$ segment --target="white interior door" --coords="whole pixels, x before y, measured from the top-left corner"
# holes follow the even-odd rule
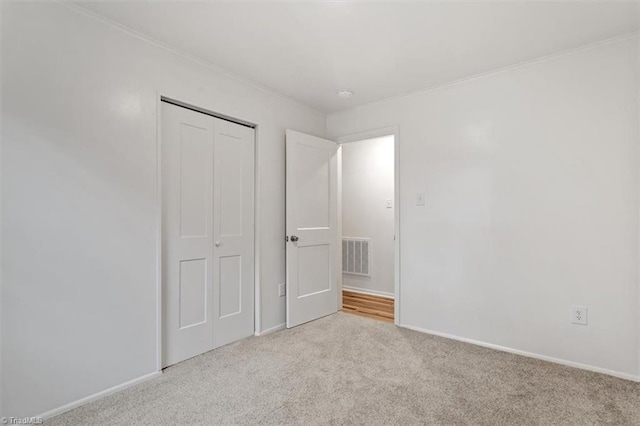
[[[337,290],[339,269],[339,252],[337,222],[338,207],[337,154],[338,145],[331,141],[293,131],[287,129],[286,136],[286,230],[287,234],[286,265],[287,292],[286,290],[287,327],[292,327],[336,312],[338,308]]]
[[[162,178],[163,316],[163,366],[167,366],[253,334],[254,297],[253,208],[254,191],[253,169],[254,130],[204,114],[163,102],[162,107]]]

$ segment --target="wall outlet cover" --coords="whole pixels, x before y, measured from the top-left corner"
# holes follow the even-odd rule
[[[573,306],[572,307],[572,323],[575,324],[583,325],[587,325],[588,311],[587,307],[583,306],[575,305]]]

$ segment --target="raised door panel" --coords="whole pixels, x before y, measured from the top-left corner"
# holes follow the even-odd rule
[[[182,329],[202,324],[207,321],[207,305],[206,301],[207,297],[207,259],[180,260],[179,291],[179,327]]]
[[[296,166],[295,180],[297,200],[297,229],[311,229],[328,228],[330,224],[329,210],[330,206],[330,157],[331,153],[324,149],[304,144],[297,145],[298,159]]]
[[[219,315],[221,319],[230,316],[242,313],[242,256],[234,255],[236,256],[223,256],[219,258],[219,283],[220,287],[219,298]]]
[[[205,129],[182,123],[181,127],[179,161],[180,167],[179,183],[180,195],[180,237],[203,237],[207,235],[208,217],[211,213],[208,203],[210,199],[208,192],[212,189],[209,181],[212,177],[211,166],[211,134]]]

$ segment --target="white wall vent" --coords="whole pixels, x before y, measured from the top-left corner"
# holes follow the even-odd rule
[[[342,267],[343,273],[370,277],[371,261],[371,239],[369,238],[343,237],[342,244]]]

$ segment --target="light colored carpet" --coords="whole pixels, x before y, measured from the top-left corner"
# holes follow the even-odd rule
[[[509,354],[395,327],[391,324],[340,313],[296,328],[257,338],[250,338],[207,353],[167,369],[160,377],[48,420],[49,425],[142,424],[304,424],[408,424],[539,425],[640,424],[640,384]]]

